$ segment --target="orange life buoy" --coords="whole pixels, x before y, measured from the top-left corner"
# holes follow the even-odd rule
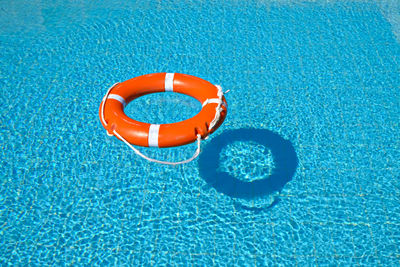
[[[197,77],[189,75],[176,73],[157,73],[140,76],[115,85],[109,90],[100,105],[99,114],[100,120],[109,135],[121,136],[128,142],[134,145],[148,147],[171,147],[184,145],[196,141],[198,134],[203,139],[216,130],[223,122],[227,114],[227,104],[220,87],[214,85],[209,82]],[[137,121],[130,118],[124,113],[124,107],[133,100],[143,95],[160,92],[169,92],[167,91],[185,94],[198,100],[202,105],[201,111],[193,117],[179,122],[168,124],[153,124]]]

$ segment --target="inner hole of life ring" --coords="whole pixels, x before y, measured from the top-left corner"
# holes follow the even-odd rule
[[[124,111],[127,116],[137,121],[154,124],[167,124],[185,120],[195,116],[201,111],[202,105],[198,100],[190,96],[183,94],[172,92],[163,92],[161,93],[155,93],[149,94],[139,97],[132,101],[125,107]]]
[[[270,149],[259,143],[252,141],[236,141],[223,148],[219,156],[219,160],[220,164],[217,171],[225,172],[234,177],[236,177],[244,182],[251,182],[269,177],[273,172],[276,166],[274,158]]]

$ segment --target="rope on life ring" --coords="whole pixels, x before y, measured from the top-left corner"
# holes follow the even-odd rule
[[[108,135],[115,136],[127,145],[139,156],[149,161],[163,164],[176,165],[191,162],[200,155],[201,139],[205,139],[221,125],[227,114],[227,104],[221,87],[194,76],[176,73],[155,73],[141,76],[128,80],[122,83],[117,83],[110,87],[104,97],[100,105],[99,114],[100,120]],[[185,94],[193,97],[202,103],[202,109],[197,115],[189,119],[179,122],[168,124],[152,124],[136,121],[126,116],[123,110],[126,105],[131,101],[143,95],[153,93],[166,91]],[[162,161],[150,158],[142,153],[132,145],[155,147],[168,147],[179,146],[191,143],[197,141],[197,148],[193,156],[188,159],[177,162]]]

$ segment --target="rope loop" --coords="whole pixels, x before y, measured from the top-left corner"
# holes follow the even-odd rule
[[[192,161],[198,157],[200,153],[201,149],[201,135],[197,133],[197,148],[195,152],[191,158],[178,162],[161,161],[149,157],[140,152],[138,149],[133,146],[119,134],[114,130],[113,133],[119,138],[127,145],[139,156],[151,162],[153,162],[168,165],[178,165],[188,163]]]

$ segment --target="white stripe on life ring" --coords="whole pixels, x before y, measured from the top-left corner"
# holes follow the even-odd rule
[[[126,105],[126,102],[123,97],[120,96],[116,94],[110,94],[108,97],[108,99],[112,99],[117,100],[122,103],[123,107],[127,106]]]
[[[168,92],[173,92],[173,87],[174,73],[166,73],[165,80],[165,91]]]
[[[159,131],[160,125],[156,124],[151,124],[149,130],[148,141],[149,147],[158,147],[158,141]]]

